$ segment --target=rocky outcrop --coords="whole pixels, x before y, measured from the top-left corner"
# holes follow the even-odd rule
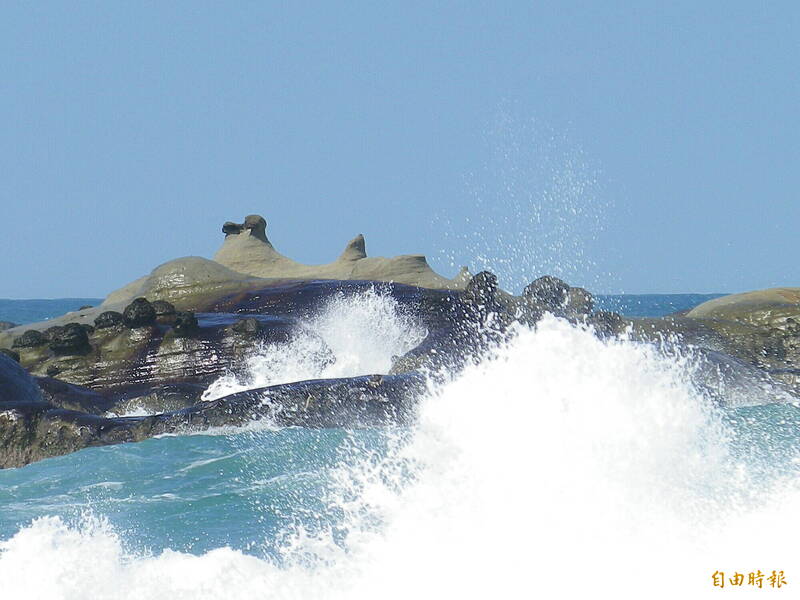
[[[50,337],[49,347],[55,356],[62,356],[85,355],[91,351],[91,347],[89,341],[89,336],[90,330],[78,324],[72,323],[57,329]]]
[[[80,326],[73,324],[66,326],[57,344],[18,348],[21,364],[33,374],[42,377],[56,375],[59,379],[96,390],[114,390],[168,383],[183,383],[208,384],[236,365],[252,352],[258,343],[284,343],[291,338],[295,329],[295,320],[272,318],[269,328],[260,330],[258,336],[244,340],[229,328],[237,319],[231,315],[200,326],[194,314],[182,313],[173,327],[153,324],[145,326],[102,328],[89,335]]]
[[[39,388],[29,374],[15,361],[4,354],[0,354],[0,401],[7,402],[17,401],[32,402],[37,402],[42,401],[42,395]]]
[[[800,288],[775,288],[725,296],[708,301],[694,308],[686,314],[686,318],[698,323],[715,334],[718,340],[718,347],[724,352],[738,358],[767,372],[773,379],[786,384],[800,397]]]
[[[224,224],[225,240],[214,261],[192,256],[164,263],[147,275],[110,294],[99,307],[85,307],[55,319],[0,331],[0,466],[14,466],[92,446],[141,440],[154,435],[266,419],[278,426],[353,427],[406,423],[413,418],[415,401],[424,388],[420,372],[432,377],[448,376],[520,331],[518,324],[534,326],[548,313],[588,328],[603,338],[624,334],[637,341],[682,347],[696,346],[699,363],[695,385],[719,402],[763,397],[765,388],[776,397],[800,396],[800,289],[782,288],[717,299],[679,316],[656,319],[626,319],[613,312],[596,310],[592,294],[549,275],[536,279],[517,297],[502,291],[493,273],[485,271],[472,277],[465,269],[452,280],[435,274],[421,255],[368,258],[363,235],[352,239],[335,261],[322,265],[305,265],[280,254],[268,240],[264,218],[251,215],[242,223]],[[292,341],[300,322],[316,315],[329,298],[360,294],[369,289],[391,296],[429,332],[421,344],[406,354],[395,358],[389,375],[300,382],[245,392],[205,403],[200,399],[207,385],[225,373],[237,372],[260,344],[280,344]],[[325,349],[318,358],[323,365],[334,359]],[[117,417],[145,411],[146,417]]]
[[[156,313],[151,303],[145,298],[140,297],[133,300],[123,311],[123,321],[126,326],[131,328],[146,327],[154,324],[156,320]]]
[[[252,214],[241,224],[227,222],[223,227],[224,241],[214,260],[197,257],[180,258],[160,265],[149,274],[134,281],[113,292],[97,307],[86,306],[77,311],[48,321],[0,330],[0,347],[7,347],[26,330],[39,331],[72,323],[103,328],[119,326],[119,315],[137,299],[146,300],[155,311],[158,324],[171,324],[177,311],[205,312],[222,299],[293,281],[308,282],[317,280],[394,282],[430,289],[463,290],[471,277],[465,267],[453,280],[434,273],[423,255],[404,255],[388,258],[367,256],[364,238],[360,235],[349,242],[340,256],[333,262],[321,265],[305,265],[280,254],[266,236],[266,219]],[[147,305],[137,306],[136,316],[130,313],[127,317],[129,327],[133,319],[144,325],[150,324]],[[26,339],[17,343],[44,344],[40,339]]]
[[[307,381],[252,390],[212,401],[199,403],[189,408],[146,417],[102,417],[59,407],[36,397],[9,401],[0,396],[0,468],[19,467],[41,459],[62,455],[85,448],[119,443],[140,441],[160,434],[197,431],[224,425],[242,425],[257,420],[267,420],[274,426],[333,427],[354,428],[406,424],[412,420],[417,399],[424,389],[424,382],[417,376],[394,377],[377,375],[344,379]]]
[[[225,238],[223,245],[214,257],[215,261],[235,271],[262,278],[322,279],[390,281],[423,287],[442,289],[463,289],[468,280],[463,276],[452,279],[445,278],[435,273],[422,255],[404,255],[391,258],[367,257],[364,237],[360,234],[349,242],[340,256],[333,262],[320,265],[305,265],[283,255],[276,250],[266,235],[266,220],[257,214],[246,217],[243,224],[227,223],[222,227]]]

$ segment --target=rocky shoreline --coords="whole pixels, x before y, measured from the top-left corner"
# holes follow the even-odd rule
[[[438,276],[421,256],[367,259],[363,237],[354,238],[335,262],[315,267],[298,263],[279,254],[266,237],[266,220],[252,215],[241,224],[224,224],[225,242],[213,261],[196,257],[175,260],[113,293],[98,307],[88,307],[46,322],[0,329],[0,468],[16,467],[93,446],[138,441],[157,435],[228,425],[239,426],[261,418],[276,426],[337,427],[353,428],[412,423],[417,398],[426,390],[425,376],[454,372],[493,344],[514,335],[517,323],[533,327],[547,312],[589,328],[599,337],[626,336],[635,341],[696,348],[705,366],[698,370],[696,385],[713,397],[724,385],[727,397],[717,394],[719,402],[762,396],[766,385],[776,400],[800,397],[800,290],[789,288],[718,298],[681,315],[652,319],[626,319],[615,313],[594,310],[592,294],[548,275],[533,281],[519,297],[503,292],[489,271],[472,276],[465,268],[453,280]],[[286,344],[332,295],[353,296],[368,290],[391,296],[406,313],[414,316],[428,332],[421,344],[393,362],[390,372],[359,377],[298,382],[251,390],[210,401],[201,401],[203,391],[224,373],[235,372],[260,344]],[[148,407],[149,417],[115,417],[134,404]],[[319,361],[329,360],[322,342]]]

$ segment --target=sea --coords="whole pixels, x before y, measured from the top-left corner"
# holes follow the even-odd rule
[[[513,340],[449,380],[431,384],[414,427],[361,430],[278,428],[262,423],[85,450],[0,473],[0,599],[154,599],[481,598],[701,598],[751,592],[797,597],[800,586],[800,414],[794,404],[776,403],[767,388],[761,404],[722,407],[690,383],[694,358],[628,340],[600,340],[587,330],[548,316],[534,329],[521,329]],[[307,327],[314,335],[283,346],[263,347],[249,359],[246,375],[226,375],[209,387],[206,399],[253,387],[309,378],[386,372],[393,357],[416,345],[426,332],[387,297],[369,292],[346,300],[336,299]],[[632,316],[659,316],[684,311],[716,295],[599,296],[598,306]],[[0,321],[31,322],[100,302],[97,298],[54,300],[0,300]],[[336,363],[317,365],[308,346],[321,337],[334,352]]]

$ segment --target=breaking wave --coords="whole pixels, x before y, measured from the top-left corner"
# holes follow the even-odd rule
[[[247,359],[244,374],[229,373],[213,383],[204,394],[203,400],[211,400],[245,390],[310,379],[347,377],[388,372],[393,356],[402,355],[420,343],[428,332],[413,318],[404,314],[396,301],[389,296],[371,290],[354,296],[337,296],[328,301],[318,315],[303,325],[290,342],[285,344],[264,344]]]
[[[466,598],[697,597],[720,592],[710,584],[714,571],[783,570],[792,588],[800,566],[794,546],[800,532],[796,443],[775,452],[768,423],[732,418],[707,400],[691,383],[692,361],[666,356],[651,346],[624,341],[603,341],[558,319],[546,318],[535,330],[525,330],[494,355],[430,391],[413,430],[394,432],[390,451],[383,456],[356,452],[334,472],[334,491],[325,501],[340,517],[325,530],[312,532],[299,525],[281,532],[278,556],[256,555],[225,547],[198,555],[169,550],[158,553],[128,547],[123,536],[101,518],[88,515],[74,524],[53,516],[37,519],[0,544],[0,580],[9,598],[171,599],[194,598]],[[316,322],[315,329],[341,360],[338,373],[380,370],[398,349],[385,341],[420,333],[373,296],[348,312],[346,325],[335,305]],[[766,450],[756,457],[740,453],[736,438],[763,426]],[[249,386],[274,382],[255,362]],[[296,357],[258,359],[307,368],[302,352]]]

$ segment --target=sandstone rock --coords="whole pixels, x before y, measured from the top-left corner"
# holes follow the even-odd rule
[[[763,325],[769,318],[769,311],[787,312],[797,314],[800,310],[800,288],[775,288],[725,296],[708,301],[692,309],[686,316],[693,318],[733,320],[743,320],[756,325]]]
[[[423,255],[404,255],[391,258],[367,258],[364,237],[360,235],[350,241],[336,261],[321,265],[306,265],[293,260],[279,253],[266,236],[266,219],[257,215],[249,215],[241,225],[228,222],[222,227],[226,237],[222,247],[214,257],[215,261],[237,272],[261,278],[321,279],[392,281],[425,287],[444,289],[463,289],[464,283],[462,276],[450,280],[440,276],[431,269]]]

